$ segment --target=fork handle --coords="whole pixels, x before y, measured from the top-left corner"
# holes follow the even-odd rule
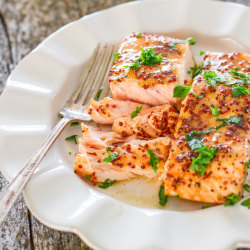
[[[6,216],[25,186],[27,182],[39,164],[53,144],[57,138],[61,133],[68,123],[76,119],[66,116],[60,120],[44,141],[36,151],[26,165],[17,175],[7,186],[0,194],[0,224],[3,222]]]

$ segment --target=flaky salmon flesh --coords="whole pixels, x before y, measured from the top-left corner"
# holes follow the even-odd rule
[[[151,139],[166,136],[173,137],[178,118],[178,114],[172,105],[163,105],[161,106],[156,106],[145,110],[140,112],[135,118],[131,119],[131,116],[116,119],[113,124],[112,130],[117,133],[125,137],[130,136],[134,136],[140,139]]]
[[[108,179],[113,180],[127,180],[138,176],[142,176],[149,179],[158,178],[161,176],[165,162],[168,156],[170,141],[170,137],[160,137],[149,141],[141,140],[133,140],[128,143],[118,144],[124,141],[119,135],[114,132],[104,132],[92,127],[88,127],[82,123],[82,136],[79,140],[79,152],[77,155],[76,153],[74,170],[77,174],[83,177],[89,176],[89,179],[94,183],[98,183],[103,182]],[[159,159],[157,171],[154,171],[150,165],[150,156],[147,150],[151,150]],[[116,152],[119,156],[111,162],[106,163],[104,160],[108,155]],[[111,146],[110,152],[107,152],[107,148]]]
[[[227,200],[227,196],[231,194],[238,195],[242,193],[242,188],[247,171],[243,164],[248,161],[249,135],[249,123],[250,121],[249,108],[250,101],[249,94],[237,95],[233,87],[237,86],[236,81],[243,82],[244,75],[250,77],[250,56],[246,54],[236,53],[225,54],[221,53],[207,53],[205,56],[205,63],[201,73],[194,79],[192,87],[182,105],[177,126],[176,127],[175,138],[172,142],[169,159],[167,161],[165,167],[166,174],[165,183],[165,194],[170,195],[179,195],[181,198],[203,202],[218,203],[223,203]],[[216,152],[209,163],[203,174],[194,168],[190,168],[190,166],[197,167],[197,165],[192,165],[194,159],[198,158],[201,151],[191,150],[191,146],[199,148],[199,141],[210,150]],[[212,87],[213,81],[207,75],[210,70],[217,74],[216,86]],[[197,140],[191,142],[187,134],[192,137],[194,131],[201,132],[195,137]],[[219,113],[212,115],[212,110],[217,107]],[[241,77],[233,72],[244,73]],[[227,120],[231,118],[231,123]],[[214,129],[209,132],[210,128]]]
[[[183,85],[191,85],[192,81],[191,76],[187,72],[194,64],[194,63],[189,43],[185,42],[180,44],[176,44],[174,48],[170,45],[180,40],[161,35],[144,33],[139,37],[134,33],[125,38],[121,44],[119,51],[119,56],[115,61],[113,66],[110,71],[110,76],[109,78],[112,95],[114,99],[125,100],[130,100],[136,102],[148,104],[152,106],[166,104],[176,104],[181,102],[182,98],[173,98],[173,91],[176,86]],[[153,49],[156,54],[162,56],[162,61],[156,65],[143,65],[137,70],[132,69],[130,66],[140,57],[142,47],[144,50]]]
[[[150,106],[145,104],[138,103],[130,101],[117,100],[107,97],[102,100],[98,102],[92,99],[90,101],[89,105],[88,112],[91,116],[91,117],[96,123],[103,124],[113,124],[114,120],[123,117],[130,116],[133,111],[138,107],[142,107],[142,111],[146,110],[146,109],[150,108]]]

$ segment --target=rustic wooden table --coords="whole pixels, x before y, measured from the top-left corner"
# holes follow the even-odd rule
[[[38,0],[34,1],[26,0],[0,0],[0,94],[4,88],[6,80],[8,76],[18,62],[47,36],[65,24],[77,19],[87,14],[122,3],[129,1],[127,0]],[[0,249],[89,249],[77,236],[71,233],[66,233],[53,230],[45,226],[36,220],[29,211],[26,206],[22,196],[21,196],[13,207],[4,223],[0,229]],[[250,0],[221,0],[241,3],[250,6]],[[0,190],[6,186],[7,182],[0,173]]]

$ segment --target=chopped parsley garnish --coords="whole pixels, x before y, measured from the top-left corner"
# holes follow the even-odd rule
[[[194,38],[190,37],[184,40],[170,42],[169,45],[172,49],[177,50],[176,44],[182,44],[188,42],[189,42],[190,45],[194,45],[196,42]]]
[[[189,71],[188,70],[188,74],[191,74],[192,72],[192,78],[194,78],[200,74],[202,72],[203,68],[209,65],[210,65],[210,61],[205,61],[203,65],[197,66],[195,67],[191,67]]]
[[[219,82],[227,82],[227,79],[225,78],[219,77],[216,73],[215,71],[204,71],[203,75],[204,79],[206,79],[210,85],[214,88],[216,88],[216,83]]]
[[[121,53],[113,53],[112,55],[114,60],[112,61],[114,62],[119,58],[120,54]]]
[[[216,121],[220,121],[224,122],[221,124],[225,126],[225,125],[234,124],[239,124],[242,120],[242,118],[240,117],[231,116],[231,117],[227,119],[223,119],[217,118]]]
[[[250,77],[249,77],[243,73],[238,72],[234,70],[231,70],[230,72],[233,78],[240,79],[241,79],[243,83],[248,83],[249,80],[250,82]]]
[[[74,141],[76,145],[77,143],[78,145],[77,139],[77,135],[71,135],[73,136],[66,137],[65,140],[70,141]]]
[[[155,173],[157,170],[157,165],[160,161],[159,157],[158,157],[154,154],[152,150],[148,150],[147,148],[147,150],[150,156],[150,165],[154,171]]]
[[[221,126],[222,128],[222,125],[220,125],[214,128],[210,128],[201,132],[198,132],[202,135],[206,134],[217,131]]]
[[[137,36],[137,38],[141,38],[142,37],[142,33],[138,33]]]
[[[69,125],[71,126],[75,126],[79,125],[79,122],[73,122]]]
[[[193,137],[202,135],[217,131],[220,128],[227,125],[232,124],[239,124],[242,120],[242,118],[241,117],[237,117],[231,116],[231,117],[227,119],[222,119],[218,118],[215,120],[220,121],[222,121],[222,124],[214,128],[210,128],[206,130],[198,132],[196,131],[195,130],[190,133],[186,134],[185,135],[186,140],[188,141],[192,139],[193,139]]]
[[[99,188],[106,189],[111,186],[117,181],[115,180],[106,179],[102,184],[98,186]]]
[[[196,131],[192,131],[191,133],[187,134],[185,134],[185,137],[188,145],[190,146],[191,150],[199,149],[199,148],[203,147],[202,141],[203,139],[203,137],[197,137],[199,138],[195,137],[199,135],[200,134]]]
[[[248,89],[241,85],[237,86],[236,86],[232,88],[233,95],[234,97],[238,97],[244,95],[246,95],[250,93],[250,89]]]
[[[234,97],[238,97],[244,95],[246,95],[250,93],[250,90],[242,85],[243,84],[250,84],[250,77],[249,77],[243,73],[238,72],[235,70],[231,70],[230,72],[233,78],[237,79],[236,81],[225,85],[229,86],[232,85],[237,85],[232,88],[233,95]]]
[[[102,89],[100,89],[97,94],[96,97],[97,102],[98,101],[102,92]]]
[[[178,86],[174,88],[173,97],[184,97],[182,98],[186,97],[189,92],[191,88],[191,86]]]
[[[130,67],[136,71],[138,71],[140,67],[139,60],[139,59],[135,60],[134,62]]]
[[[250,192],[250,185],[246,184],[244,185],[244,189],[248,192]]]
[[[197,66],[199,67],[191,67],[190,69],[192,73],[192,78],[194,78],[202,72],[202,68],[204,67],[201,66]]]
[[[110,152],[110,151],[112,147],[107,147],[106,150],[106,152]]]
[[[210,206],[208,205],[204,205],[203,204],[202,209],[210,208]]]
[[[91,179],[91,175],[87,175],[86,174],[85,179],[89,181]]]
[[[244,166],[249,169],[250,169],[250,165],[248,160],[247,162],[244,163]]]
[[[209,164],[209,163],[214,157],[216,153],[216,148],[214,147],[210,149],[206,146],[204,146],[202,142],[203,138],[204,137],[197,137],[199,134],[199,132],[195,131],[190,132],[192,133],[186,134],[185,133],[185,137],[188,145],[190,146],[191,150],[196,152],[199,153],[198,157],[196,158],[192,157],[192,162],[190,166],[189,166],[193,171],[198,173],[199,176],[203,176]]]
[[[159,53],[159,55],[156,55],[154,49],[152,48],[145,50],[142,48],[141,47],[141,52],[140,61],[142,65],[148,65],[146,66],[155,65],[161,62],[162,62],[162,57]]]
[[[233,205],[240,200],[241,196],[241,194],[236,195],[233,193],[232,193],[227,196],[227,200],[225,201],[224,206],[229,206]]]
[[[204,55],[206,52],[204,51],[200,51],[200,56]]]
[[[249,198],[245,200],[240,204],[243,206],[249,207],[247,208],[250,209],[250,198]]]
[[[210,107],[212,115],[216,117],[220,116],[219,115],[219,112],[218,107],[214,106],[213,108],[212,106]]]
[[[141,107],[136,107],[136,111],[135,109],[131,114],[131,119],[134,119],[136,117],[143,107],[144,106],[139,106]]]
[[[127,68],[129,67],[137,71],[140,69],[140,65],[145,65],[149,66],[158,64],[159,63],[163,60],[161,55],[160,54],[158,55],[156,54],[153,48],[148,49],[144,50],[144,48],[141,48],[141,53],[140,58],[135,60],[134,63],[130,66],[126,65],[123,67]]]
[[[193,93],[192,93],[194,96],[200,99],[203,98],[203,94],[198,95]]]
[[[207,146],[203,146],[203,147],[196,149],[195,152],[199,153],[199,154],[197,158],[191,157],[192,161],[192,164],[188,167],[190,168],[200,176],[200,177],[204,175],[207,168],[211,160],[215,157],[216,153],[216,148],[214,147],[213,146],[210,150]]]
[[[159,198],[159,203],[161,206],[165,206],[168,200],[168,196],[166,194],[165,196],[164,189],[164,185],[161,185],[160,188],[158,196]]]
[[[107,147],[106,150],[106,151],[108,154],[108,156],[103,159],[103,162],[108,163],[110,163],[116,159],[119,153],[118,152],[114,152],[110,153],[111,147]]]

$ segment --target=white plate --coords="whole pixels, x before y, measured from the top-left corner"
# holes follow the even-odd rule
[[[197,44],[192,48],[197,58],[200,49],[207,49],[217,51],[241,51],[250,52],[250,8],[235,4],[205,1],[151,1],[135,2],[123,5],[87,16],[62,28],[44,41],[31,53],[22,60],[8,79],[7,86],[0,100],[0,158],[1,170],[7,179],[12,179],[24,165],[28,158],[45,137],[58,120],[57,113],[73,90],[98,40],[104,41],[118,42],[126,35],[133,31],[154,32],[165,33],[183,38],[190,36],[196,37]],[[250,211],[239,204],[232,207],[219,206],[205,210],[183,211],[148,209],[131,206],[105,195],[90,187],[73,173],[73,161],[74,155],[69,156],[68,151],[76,152],[76,148],[72,149],[72,144],[64,141],[65,135],[73,133],[70,127],[59,139],[50,151],[26,187],[24,193],[25,199],[30,210],[39,220],[48,226],[56,229],[74,232],[80,236],[82,240],[94,248],[113,249],[215,249],[230,249],[235,242],[239,241],[250,240]]]

